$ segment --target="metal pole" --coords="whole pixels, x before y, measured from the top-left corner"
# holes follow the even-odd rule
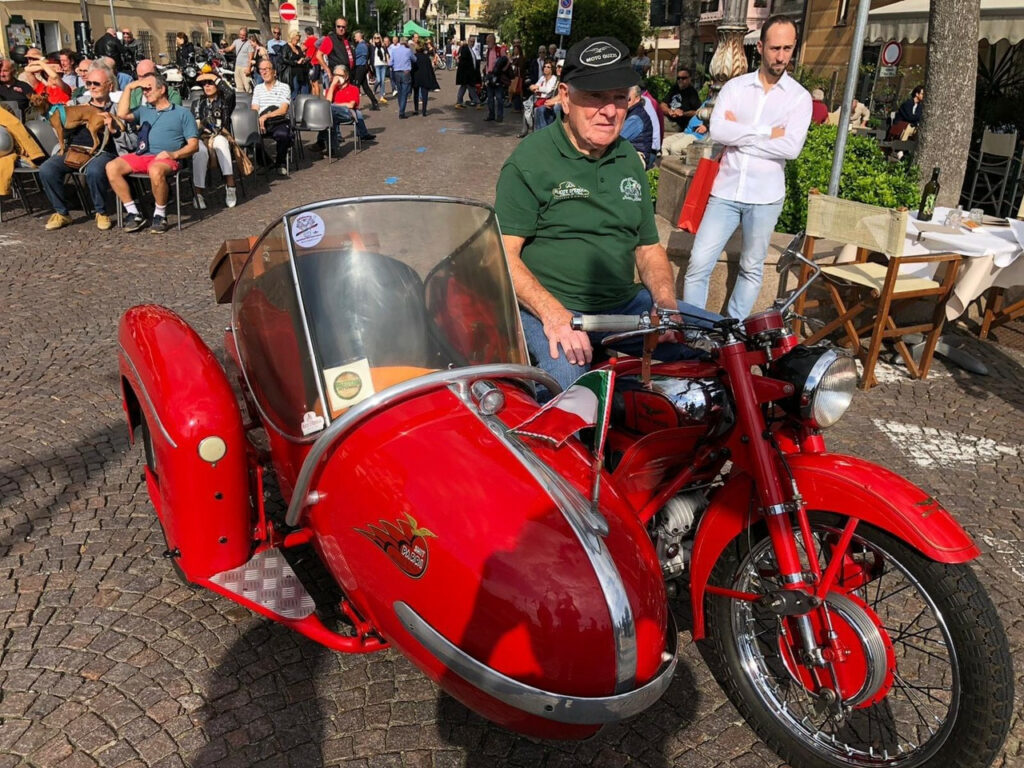
[[[111,16],[111,25],[115,30],[115,34],[117,28],[116,15],[114,9],[114,4],[113,0],[109,0],[109,4]]]
[[[829,196],[837,196],[841,173],[849,129],[849,123],[852,101],[857,83],[866,28],[870,6],[870,0],[860,0],[851,50],[843,99],[841,109],[833,162],[828,190]]]

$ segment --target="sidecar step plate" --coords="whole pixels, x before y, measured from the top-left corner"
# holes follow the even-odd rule
[[[289,619],[303,619],[315,611],[314,601],[279,550],[275,548],[262,551],[255,555],[243,566],[217,574],[211,578],[212,582],[259,605],[276,614]]]

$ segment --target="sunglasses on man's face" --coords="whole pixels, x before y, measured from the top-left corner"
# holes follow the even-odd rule
[[[102,87],[105,83],[98,81],[85,80],[85,85],[88,87]]]

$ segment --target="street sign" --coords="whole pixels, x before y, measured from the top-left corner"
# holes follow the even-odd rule
[[[560,35],[569,35],[571,32],[571,26],[573,6],[574,0],[559,0],[556,19],[555,34]]]
[[[878,70],[878,78],[886,78],[895,77],[898,71],[897,67],[893,66],[881,66]]]
[[[883,67],[889,67],[896,66],[902,58],[902,47],[901,43],[895,40],[891,40],[883,46],[880,57],[880,65]]]
[[[280,17],[283,22],[289,22],[295,20],[297,16],[296,6],[290,2],[282,2],[280,5]]]

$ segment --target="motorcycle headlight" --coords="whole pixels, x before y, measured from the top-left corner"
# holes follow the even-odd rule
[[[198,75],[195,67],[190,66],[185,69],[185,73],[186,77],[190,78],[194,78]]]
[[[777,361],[772,367],[771,376],[793,384],[796,395],[779,402],[787,411],[809,422],[817,428],[826,428],[836,423],[849,407],[858,382],[858,374],[853,357],[846,352],[832,348],[798,346]]]

